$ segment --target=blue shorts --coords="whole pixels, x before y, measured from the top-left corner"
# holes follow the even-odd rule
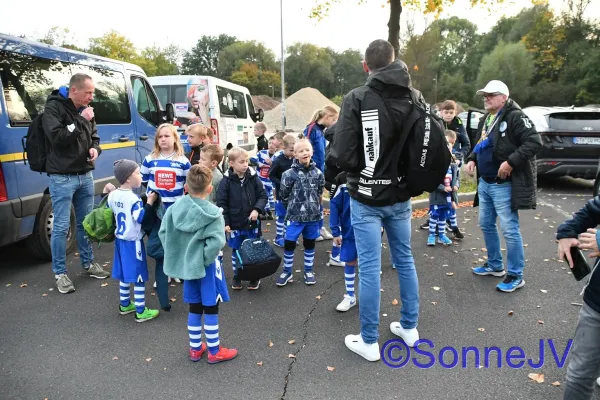
[[[351,262],[356,261],[358,257],[355,239],[343,239],[340,251],[340,261],[347,262]]]
[[[214,262],[205,268],[206,274],[204,278],[192,280],[184,280],[183,285],[183,302],[196,304],[200,303],[204,306],[214,306],[221,302],[228,302],[230,298],[228,293],[226,281],[219,257]]]
[[[228,246],[233,249],[239,249],[242,243],[246,239],[252,239],[256,238],[260,236],[257,228],[254,230],[236,230],[229,233],[227,241]]]
[[[115,238],[112,276],[113,278],[126,283],[146,282],[148,279],[148,272],[145,247],[142,240],[131,241]]]
[[[281,200],[277,200],[275,206],[275,212],[277,216],[282,218],[285,217],[286,213],[286,209]]]
[[[431,207],[430,205],[430,212],[431,218],[435,219],[436,220],[444,220],[448,218],[448,217],[451,213],[451,207],[447,206],[432,205]]]
[[[319,228],[320,221],[304,222],[287,221],[287,227],[285,237],[285,241],[291,241],[296,242],[301,233],[304,239],[317,239],[320,234],[320,226]]]

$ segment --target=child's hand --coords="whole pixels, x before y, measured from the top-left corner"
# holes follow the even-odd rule
[[[253,221],[256,221],[258,217],[259,214],[258,213],[256,210],[253,210],[250,215],[250,219]]]
[[[272,164],[272,160],[269,158],[268,158],[264,160],[266,164],[270,165]]]
[[[340,236],[339,237],[335,237],[333,238],[333,242],[337,247],[338,245],[338,247],[342,245],[342,237]]]
[[[158,198],[158,194],[156,192],[152,191],[151,191],[147,193],[147,204],[151,205],[151,207]]]
[[[444,191],[448,193],[452,192],[454,190],[450,187],[448,186],[444,188]]]
[[[588,229],[587,232],[580,234],[579,239],[579,248],[585,250],[590,250],[592,253],[588,256],[591,258],[600,256],[598,245],[596,238],[597,230],[595,229]]]
[[[458,192],[459,188],[458,186],[454,186],[453,189],[454,192]]]
[[[116,188],[112,183],[107,183],[104,188],[103,191],[104,194],[110,193],[111,192],[117,189]]]
[[[452,202],[451,207],[452,205],[452,209],[456,210],[457,209],[457,205],[456,202]]]
[[[230,233],[231,231],[231,230],[230,226],[225,226],[225,231],[226,233]]]

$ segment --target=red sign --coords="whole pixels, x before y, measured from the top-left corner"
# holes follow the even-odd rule
[[[265,166],[267,167],[262,167],[259,169],[259,173],[260,177],[265,178],[269,178],[270,166]]]
[[[160,189],[170,190],[174,189],[176,185],[176,181],[177,177],[175,172],[171,171],[159,170],[155,172],[155,178],[154,180],[157,188]]]

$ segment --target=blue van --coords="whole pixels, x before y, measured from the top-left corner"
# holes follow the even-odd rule
[[[155,132],[158,124],[173,121],[174,111],[172,104],[164,105],[167,111],[163,111],[155,93],[141,68],[135,65],[11,36],[0,34],[0,222],[0,247],[27,238],[28,248],[32,254],[43,259],[51,260],[50,241],[53,223],[52,204],[50,200],[47,175],[31,171],[27,163],[22,141],[32,120],[43,110],[47,96],[54,90],[67,83],[73,74],[80,72],[90,75],[95,85],[94,101],[90,104],[94,109],[102,151],[93,171],[96,195],[100,195],[106,183],[114,180],[113,171],[113,161],[124,158],[140,162],[153,149]],[[75,214],[72,208],[70,231],[68,235],[67,252],[71,251],[75,244]]]

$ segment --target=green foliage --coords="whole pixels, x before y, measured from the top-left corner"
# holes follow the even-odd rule
[[[342,102],[343,100],[343,96],[341,95],[337,95],[330,99],[330,100],[337,105],[341,107]]]
[[[195,46],[183,55],[181,70],[183,74],[192,75],[203,75],[218,76],[219,56],[220,52],[227,47],[237,41],[237,38],[224,34],[217,36],[202,36],[198,41]]]
[[[226,47],[219,52],[218,61],[217,75],[226,79],[230,77],[234,71],[240,70],[241,66],[247,63],[255,64],[261,70],[276,70],[277,66],[274,52],[266,47],[263,43],[252,41],[238,41]]]

